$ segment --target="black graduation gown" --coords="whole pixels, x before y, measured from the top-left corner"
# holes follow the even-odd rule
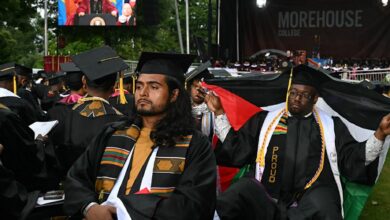
[[[124,203],[130,215],[134,219],[212,219],[214,214],[215,206],[216,180],[216,168],[215,159],[211,149],[210,144],[206,136],[197,131],[193,135],[187,154],[184,171],[181,176],[178,184],[170,196],[166,198],[150,194],[131,194],[125,197]],[[111,125],[97,136],[95,140],[91,143],[85,153],[80,157],[69,171],[65,185],[65,190],[66,198],[64,208],[66,214],[73,215],[80,212],[89,202],[98,202],[98,195],[95,191],[95,182],[101,158],[107,141],[118,125]],[[143,175],[142,170],[135,181],[136,186],[141,180]]]
[[[2,219],[24,219],[31,211],[34,207],[36,203],[38,196],[39,191],[35,191],[28,193],[26,189],[23,185],[16,181],[12,172],[0,164],[0,213]]]
[[[295,129],[290,128],[293,124],[294,119],[287,119],[288,123],[288,129],[284,161],[279,165],[282,165],[281,186],[281,198],[288,194],[292,195],[303,188],[307,181],[311,179],[317,169],[320,156],[321,147],[321,143],[318,126],[315,123],[314,116],[308,118],[298,119],[299,123]],[[252,165],[252,169],[248,176],[254,178],[254,168],[257,152],[260,130],[268,112],[264,111],[258,113],[248,120],[244,126],[238,131],[230,130],[223,143],[216,147],[215,152],[218,164],[227,166],[240,167],[248,164]],[[369,165],[365,167],[365,142],[359,143],[354,140],[346,127],[339,118],[333,118],[335,133],[335,143],[338,159],[338,164],[340,173],[349,180],[364,184],[370,185],[374,184],[377,172],[378,159],[373,162]],[[320,185],[324,186],[335,187],[335,183],[328,159],[325,153],[324,168],[319,178],[312,187]],[[271,159],[270,155],[272,150],[267,151],[265,167],[262,182],[266,192],[272,194],[266,182],[268,170],[271,163]],[[247,189],[254,192],[246,195],[248,196],[255,196],[257,192],[250,187],[259,187],[250,181],[245,183]],[[223,197],[217,202],[226,203],[233,202],[233,198],[229,196]],[[291,155],[295,153],[290,151],[291,148],[296,150],[297,160],[293,163],[287,161],[295,160]],[[256,219],[260,214],[253,210],[251,219]],[[338,197],[337,190],[332,196]],[[303,146],[307,149],[301,149],[296,146]],[[291,185],[287,187],[285,182],[287,182]],[[235,191],[234,194],[242,194]],[[307,143],[309,138],[311,143]],[[298,175],[301,179],[297,178]]]
[[[7,97],[0,97],[0,102],[18,115],[26,125],[29,125],[37,121],[37,116],[34,109],[28,102],[23,99],[18,97],[9,96]]]
[[[109,104],[101,102],[104,106],[106,111],[104,115],[99,115],[99,116],[92,114],[87,117],[80,114],[80,112],[93,102],[92,101],[88,101],[83,104],[78,106],[77,109],[73,110],[69,106],[63,105],[56,106],[50,113],[52,119],[60,119],[58,125],[53,130],[49,136],[55,147],[57,157],[64,175],[76,160],[85,150],[94,136],[96,136],[101,129],[108,123],[117,121],[124,117]]]
[[[134,96],[130,94],[125,94],[125,99],[126,97],[127,103],[125,104],[121,104],[120,101],[120,96],[110,97],[108,100],[112,106],[116,108],[118,110],[123,114],[127,116],[131,117],[135,116],[135,111]]]
[[[60,94],[50,94],[48,91],[41,100],[41,108],[45,111],[47,111],[51,109],[61,98]]]
[[[35,114],[38,121],[44,121],[45,119],[45,113],[43,112],[37,99],[38,98],[34,96],[33,93],[25,88],[19,88],[17,94],[20,97],[24,100],[26,101],[33,107],[34,111],[32,114]]]
[[[45,177],[45,165],[44,144],[40,141],[35,141],[33,131],[23,123],[17,115],[7,109],[0,109],[0,143],[4,146],[4,150],[0,156],[0,158],[4,166],[11,170],[15,175],[15,179],[24,185],[29,190],[38,189],[42,186],[42,182]]]

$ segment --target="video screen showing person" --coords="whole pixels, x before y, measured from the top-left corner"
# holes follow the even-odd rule
[[[58,0],[58,25],[61,26],[136,26],[136,0]]]

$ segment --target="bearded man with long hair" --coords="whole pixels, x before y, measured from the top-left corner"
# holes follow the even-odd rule
[[[184,88],[184,76],[194,57],[190,55],[155,53],[145,53],[141,55],[137,69],[139,75],[136,82],[135,103],[137,115],[132,119],[109,125],[91,144],[88,149],[74,165],[69,172],[65,185],[66,199],[64,209],[70,215],[83,214],[86,219],[161,219],[212,219],[215,207],[216,177],[216,162],[207,137],[195,129],[191,111],[191,104],[189,96]]]

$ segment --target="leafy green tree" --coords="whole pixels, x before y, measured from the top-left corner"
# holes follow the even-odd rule
[[[36,0],[3,0],[0,10],[0,44],[1,48],[0,63],[15,61],[25,65],[29,65],[30,66],[35,64],[37,49],[36,44],[38,41],[36,32],[37,32],[36,26],[38,19],[37,7]]]

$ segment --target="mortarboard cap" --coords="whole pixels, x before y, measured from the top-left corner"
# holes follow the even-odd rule
[[[30,78],[32,77],[32,69],[15,63],[14,62],[10,62],[2,65],[0,65],[0,77],[11,76],[12,76],[15,74],[23,76],[26,76]]]
[[[292,84],[298,84],[311,86],[315,88],[319,87],[323,78],[323,74],[318,70],[302,64],[297,66],[293,68],[293,75]],[[286,71],[290,73],[290,70]]]
[[[108,46],[103,46],[105,47],[96,48],[79,54],[71,57],[76,66],[86,75],[88,79],[94,81],[109,75],[118,73],[123,70],[128,68],[128,66],[117,54],[112,48]]]
[[[15,75],[15,63],[11,62],[12,63],[8,63],[0,65],[0,78],[10,77]]]
[[[185,78],[184,75],[187,71],[196,56],[195,55],[185,54],[161,53],[147,52],[143,52],[140,57],[136,70],[137,73],[146,74],[161,74],[173,77],[179,81],[180,83],[184,85]]]
[[[60,64],[60,68],[63,72],[70,73],[77,72],[81,72],[81,70],[72,62],[68,62],[66,63],[62,63]]]
[[[25,76],[29,78],[32,78],[32,69],[28,67],[23,66],[18,64],[15,64],[15,71],[17,75]]]
[[[82,80],[82,76],[84,75],[78,67],[72,62],[68,62],[66,63],[62,63],[61,62],[60,67],[63,72],[65,72],[65,83],[67,87],[72,90],[79,90],[83,85]]]
[[[50,74],[48,76],[48,81],[50,86],[53,85],[55,85],[61,82],[61,80],[65,77],[65,73],[63,72],[58,72]]]
[[[208,61],[202,64],[198,67],[193,70],[185,75],[186,81],[187,82],[188,82],[194,79],[206,78],[208,79],[212,78],[212,74],[208,71],[208,69],[211,65],[211,63],[212,62]]]

